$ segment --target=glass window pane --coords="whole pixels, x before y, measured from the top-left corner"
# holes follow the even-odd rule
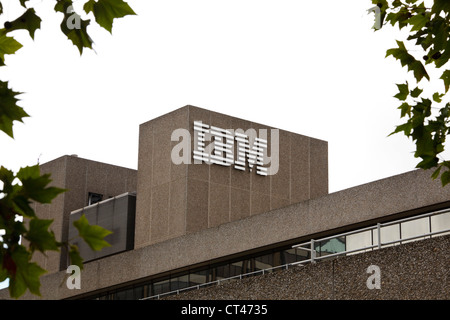
[[[381,240],[382,244],[400,239],[400,228],[399,224],[396,224],[392,225],[381,227],[380,234],[381,232]],[[373,236],[373,242],[374,244],[378,244],[378,231],[379,230],[376,229],[372,230]],[[400,243],[395,243],[393,244],[387,245],[383,245],[383,247],[395,245]]]
[[[281,259],[282,252],[280,251],[275,251],[274,253],[273,251],[272,257],[273,267],[275,267],[279,266],[283,264],[282,261],[282,257]]]
[[[217,266],[215,269],[215,279],[213,280],[219,280],[223,279],[228,278],[230,277],[229,266],[229,264],[225,264],[227,265]]]
[[[303,261],[311,258],[311,254],[309,250],[305,250],[299,247],[295,249],[296,251],[296,261]],[[310,248],[310,246],[305,246],[305,248]]]
[[[260,270],[271,268],[273,267],[273,258],[272,254],[266,254],[268,255],[258,256],[260,257],[255,257],[255,271]]]
[[[183,275],[179,277],[178,278],[179,287],[180,289],[183,288],[189,287],[189,275],[187,274],[185,275]]]
[[[281,265],[293,263],[299,261],[297,260],[296,249],[294,248],[290,249],[284,250],[283,251],[281,255]]]
[[[134,288],[134,299],[138,300],[144,298],[145,296],[145,285],[141,285]]]
[[[242,273],[244,274],[249,273],[253,271],[253,258],[249,258],[251,257],[248,258],[242,261],[243,264],[242,269]]]
[[[170,279],[170,290],[173,291],[188,287],[189,285],[189,276],[187,275],[181,275],[183,276],[174,277]]]
[[[165,293],[170,291],[170,280],[168,279],[166,280],[164,280],[157,282],[154,283],[153,286],[154,295]]]
[[[446,230],[450,229],[450,212],[446,212],[446,213],[439,214],[431,217],[431,231],[434,232]],[[447,233],[442,233],[434,236],[439,236],[447,234],[450,234],[450,232],[445,232]]]
[[[210,282],[210,274],[209,269],[203,269],[205,270],[195,271],[191,273],[190,274],[190,279],[189,277],[190,283],[190,285],[193,286]]]
[[[230,277],[237,276],[243,273],[243,261],[238,261],[230,264]]]
[[[429,218],[427,217],[401,223],[401,231],[402,239],[406,239],[407,238],[425,234],[430,232],[429,231]],[[413,241],[417,240],[422,239],[424,238],[418,238],[413,240],[409,240]],[[406,241],[402,243],[410,242]]]
[[[360,249],[370,247],[372,244],[372,234],[370,230],[366,230],[368,231],[365,231],[349,235],[346,236],[346,250],[348,251]],[[361,250],[350,254],[358,253],[366,250]],[[368,249],[371,250],[373,249]]]
[[[121,290],[117,292],[116,292],[115,296],[115,300],[134,300],[134,290],[133,288],[129,288],[131,289]]]
[[[331,254],[345,251],[345,239],[344,237],[341,237],[337,238],[333,238],[328,240],[322,241],[319,242],[316,247],[316,250],[318,254],[317,256],[325,256]]]

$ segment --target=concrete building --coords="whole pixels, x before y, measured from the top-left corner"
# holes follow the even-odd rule
[[[299,299],[418,298],[449,299],[449,261],[450,191],[429,177],[432,173],[418,170],[330,194],[328,190],[328,142],[192,106],[186,106],[140,125],[138,169],[133,170],[71,156],[64,156],[42,165],[42,171],[51,173],[54,185],[68,190],[49,205],[36,205],[36,213],[41,217],[54,219],[53,230],[59,240],[73,242],[78,245],[85,262],[80,289],[70,289],[66,284],[70,262],[65,252],[36,256],[36,261],[49,272],[41,278],[41,298],[26,293],[23,299],[152,299],[156,298],[261,299]],[[106,239],[113,245],[99,252],[93,252],[82,243],[72,239],[75,235],[72,223],[84,213],[89,221],[113,231]],[[371,291],[366,282],[369,265],[379,266],[383,271],[384,289]],[[421,279],[414,296],[405,296],[405,287],[391,279],[402,279],[403,283],[414,283],[415,276]],[[406,270],[415,270],[415,275],[388,273],[398,261],[403,261]],[[194,289],[208,283],[214,284],[207,289],[176,292],[187,288]],[[242,275],[256,272],[264,275],[243,279]],[[240,280],[225,284],[225,280],[233,277]],[[0,298],[7,298],[7,290],[1,290]]]

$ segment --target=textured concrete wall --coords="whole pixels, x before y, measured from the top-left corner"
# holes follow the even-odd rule
[[[432,299],[450,299],[450,236],[441,236],[436,238],[418,241],[374,251],[301,266],[297,266],[277,272],[226,282],[206,288],[191,290],[177,295],[165,296],[165,300],[198,300],[202,299],[217,300],[227,299],[236,300],[256,300],[331,299],[335,300],[390,299],[396,300],[417,299],[427,300]],[[372,265],[380,267],[380,289],[369,289],[366,284],[369,277],[374,275],[373,271],[368,273],[367,268]]]
[[[236,130],[240,129],[245,132],[250,129],[267,129],[268,149],[267,155],[272,155],[272,142],[271,127],[191,106],[186,106],[140,125],[136,227],[136,249],[145,246],[233,221],[327,194],[328,190],[328,142],[285,131],[279,129],[279,166],[276,174],[265,177],[249,171],[240,171],[231,166],[209,165],[204,163],[198,164],[193,163],[192,151],[194,147],[194,121],[201,121],[205,124],[225,129]],[[191,164],[174,164],[171,157],[174,149],[177,156],[184,155]],[[180,151],[177,146],[189,138],[190,149]],[[184,129],[188,137],[182,135],[176,129]]]
[[[63,233],[64,217],[63,213],[65,210],[65,203],[67,198],[70,197],[68,193],[62,193],[53,200],[51,204],[44,204],[34,203],[34,209],[38,217],[42,219],[54,219],[50,229],[55,233],[55,237],[59,242],[63,237]],[[64,157],[59,158],[54,160],[40,166],[41,174],[51,174],[50,178],[52,180],[51,185],[61,188],[65,188],[66,172],[66,161]],[[39,252],[35,252],[33,259],[46,270],[50,272],[55,272],[60,270],[60,253],[55,251],[48,251],[45,256]],[[27,243],[25,239],[23,243]]]

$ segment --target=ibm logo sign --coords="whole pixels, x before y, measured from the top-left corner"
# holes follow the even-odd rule
[[[225,129],[203,123],[200,121],[194,121],[194,147],[192,152],[191,145],[191,136],[188,130],[184,129],[177,129],[173,131],[171,141],[182,141],[173,147],[171,156],[173,164],[192,164],[191,159],[193,159],[195,164],[199,164],[204,163],[225,166],[233,166],[235,169],[243,171],[247,170],[247,164],[249,172],[255,170],[257,174],[262,176],[273,175],[278,172],[279,156],[279,133],[278,129],[271,129],[270,146],[271,155],[268,155],[268,129],[249,129],[245,132],[241,129]]]
[[[263,167],[263,159],[264,151],[267,150],[267,140],[256,137],[252,147],[250,146],[249,137],[245,134],[235,132],[234,136],[230,130],[223,129],[198,122],[194,122],[194,130],[197,134],[197,150],[193,150],[193,159],[220,165],[227,166],[235,165],[235,169],[246,171],[246,158],[248,160],[250,172],[255,165],[257,174],[267,176],[267,168]],[[206,134],[210,133],[214,137],[213,146],[213,152],[209,154],[206,150]],[[234,159],[234,142],[236,139],[238,156],[236,162]]]

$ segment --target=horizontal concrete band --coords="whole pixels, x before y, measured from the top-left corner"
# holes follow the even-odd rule
[[[444,203],[450,200],[448,189],[441,187],[440,182],[430,179],[431,172],[417,170],[341,191],[321,197],[218,226],[130,251],[125,252],[87,263],[81,274],[81,290],[68,290],[65,283],[68,274],[63,271],[45,276],[41,278],[42,285],[41,291],[43,299],[61,299],[120,285],[176,269],[259,248],[332,230],[342,230],[346,227],[371,222],[404,212],[414,212],[418,209]],[[8,293],[3,290],[0,294],[0,298],[6,298]],[[33,299],[37,297],[27,294],[24,299]]]

